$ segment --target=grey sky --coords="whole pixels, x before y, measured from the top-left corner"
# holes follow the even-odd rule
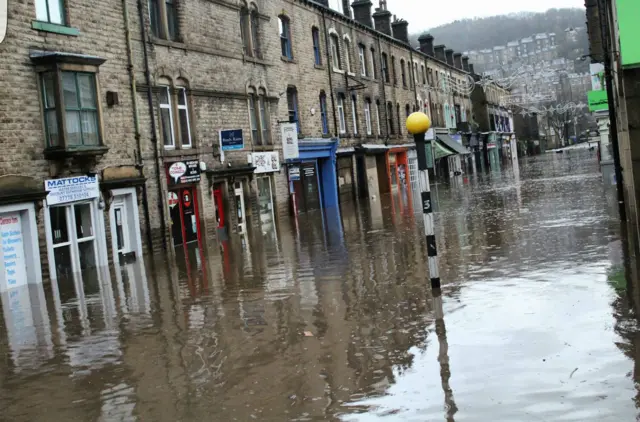
[[[388,9],[399,18],[405,19],[410,22],[409,31],[413,33],[451,22],[457,19],[491,16],[526,11],[541,12],[551,8],[577,7],[584,8],[584,0],[537,0],[533,1],[515,0],[387,0]],[[373,0],[374,8],[378,6],[378,0]]]

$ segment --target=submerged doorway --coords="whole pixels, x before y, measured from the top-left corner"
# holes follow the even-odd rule
[[[200,236],[197,198],[195,186],[188,186],[179,189],[171,190],[168,195],[171,221],[171,230],[174,246],[178,246],[195,242],[199,240]]]

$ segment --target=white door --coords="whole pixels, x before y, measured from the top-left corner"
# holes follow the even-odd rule
[[[114,231],[116,250],[116,252],[120,258],[131,251],[129,237],[128,220],[126,207],[124,201],[120,201],[117,203],[113,204],[113,215]]]
[[[246,218],[245,207],[242,182],[237,180],[234,185],[234,193],[237,210],[238,228],[238,234],[246,234]]]

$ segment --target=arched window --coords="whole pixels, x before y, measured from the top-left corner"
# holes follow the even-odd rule
[[[405,63],[404,59],[401,59],[400,63],[401,69],[402,86],[406,88],[407,86],[406,74]]]
[[[333,68],[338,70],[342,69],[341,58],[340,59],[339,39],[336,34],[331,34],[330,39],[331,54],[332,60],[332,64]]]
[[[348,73],[352,73],[352,69],[353,69],[351,61],[351,45],[350,41],[346,36],[344,39],[344,53],[346,65],[346,70]]]
[[[340,134],[345,134],[346,132],[346,121],[344,107],[344,102],[345,98],[344,94],[340,93],[338,96],[337,101],[337,106],[339,125],[339,130]]]
[[[312,29],[312,40],[314,52],[314,62],[316,66],[318,66],[322,65],[322,59],[320,43],[320,33],[318,28],[314,27]]]
[[[382,76],[384,80],[384,82],[389,83],[390,83],[390,76],[388,66],[388,57],[386,53],[382,53]]]
[[[393,80],[394,85],[397,85],[398,81],[397,76],[396,61],[395,56],[392,56],[391,60],[391,64]]]
[[[289,18],[281,14],[278,19],[279,19],[279,27],[281,46],[281,52],[282,56],[290,60],[293,60],[292,45],[290,26],[290,22]]]
[[[398,103],[396,107],[396,115],[398,123],[398,134],[401,135],[402,135],[402,126],[400,111],[400,104]]]
[[[187,91],[188,83],[182,79],[178,79],[176,82],[176,88],[177,102],[180,144],[182,148],[192,148],[192,137],[190,125],[189,105]]]
[[[358,128],[357,107],[357,98],[355,94],[351,95],[352,111],[353,132],[353,136],[358,134]]]
[[[253,9],[251,12],[251,42],[252,52],[254,57],[261,58],[260,40],[259,31],[259,15],[257,10]]]
[[[411,113],[411,109],[409,105],[410,104],[406,104],[405,109],[406,117],[408,118]]]
[[[252,55],[253,51],[251,47],[251,22],[249,9],[244,5],[240,10],[240,25],[242,42],[243,46],[243,50],[244,54],[248,55]]]
[[[393,114],[393,106],[391,102],[388,102],[387,107],[387,112],[388,130],[388,134],[391,135],[395,135],[394,124],[393,119],[394,121]]]
[[[322,127],[322,133],[325,135],[329,134],[328,117],[327,106],[327,102],[326,95],[324,91],[321,91],[319,101],[320,99],[320,111]]]

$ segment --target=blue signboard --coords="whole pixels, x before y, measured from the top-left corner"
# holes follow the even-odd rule
[[[242,129],[236,129],[232,130],[221,130],[220,135],[221,151],[229,151],[240,150],[244,149],[244,141],[243,136]]]

